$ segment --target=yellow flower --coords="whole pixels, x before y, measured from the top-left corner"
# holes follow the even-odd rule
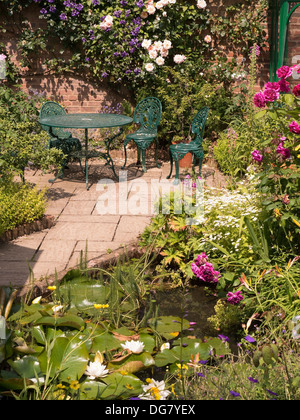
[[[70,388],[74,390],[78,390],[80,387],[80,382],[79,384],[78,380],[73,380],[72,382],[71,380],[70,387]]]
[[[48,286],[48,290],[52,291],[56,290],[56,286],[52,285],[53,286]]]
[[[134,389],[133,388],[133,386],[128,383],[126,383],[125,387],[130,390]]]
[[[61,384],[57,384],[57,388],[61,389],[65,389],[66,387],[66,386],[60,383]]]
[[[180,369],[184,369],[188,370],[188,366],[185,364],[176,364],[176,366]]]
[[[172,332],[169,334],[175,337],[177,337],[179,334],[179,332]]]
[[[104,309],[109,307],[109,304],[94,304],[94,307],[97,309]]]
[[[127,371],[121,370],[118,372],[122,375],[126,375],[129,373]]]

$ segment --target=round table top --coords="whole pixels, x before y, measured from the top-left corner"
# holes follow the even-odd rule
[[[64,128],[104,128],[120,126],[126,125],[132,123],[133,118],[121,114],[117,114],[93,113],[79,113],[75,114],[53,115],[41,118],[39,121],[41,125]]]

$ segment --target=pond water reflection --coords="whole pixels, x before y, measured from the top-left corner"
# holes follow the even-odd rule
[[[186,290],[181,288],[168,290],[160,290],[152,291],[154,300],[155,299],[158,306],[158,316],[164,316],[171,315],[184,318],[193,323],[191,326],[190,335],[194,335],[198,338],[204,338],[204,337],[212,334],[212,329],[207,319],[211,316],[215,314],[214,307],[218,299],[215,295],[214,297],[211,293],[209,296],[203,287],[194,287]]]

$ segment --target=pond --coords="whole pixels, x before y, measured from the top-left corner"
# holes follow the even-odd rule
[[[210,324],[207,320],[210,316],[214,315],[214,307],[218,299],[214,294],[210,294],[202,287],[191,287],[185,290],[181,289],[160,290],[152,291],[152,295],[158,306],[158,314],[161,316],[172,316],[183,317],[193,323],[190,329],[191,335],[195,336],[202,339],[212,333]]]

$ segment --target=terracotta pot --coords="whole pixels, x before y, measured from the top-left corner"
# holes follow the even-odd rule
[[[193,157],[192,153],[188,152],[180,161],[179,159],[179,167],[184,168],[190,168],[192,167]]]

